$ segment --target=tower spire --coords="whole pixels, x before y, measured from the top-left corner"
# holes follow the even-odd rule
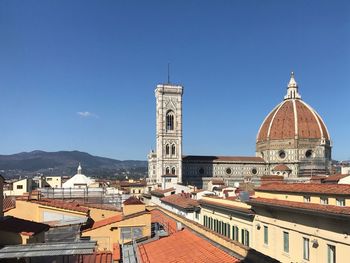
[[[298,85],[296,81],[294,76],[294,72],[292,70],[291,74],[287,89],[287,93],[285,97],[284,96],[285,101],[287,99],[301,99],[301,97],[299,93],[298,92]]]
[[[80,162],[79,163],[77,170],[77,174],[81,174],[82,170]]]

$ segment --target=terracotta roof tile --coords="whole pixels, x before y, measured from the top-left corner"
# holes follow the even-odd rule
[[[337,182],[341,179],[345,177],[349,176],[349,174],[334,174],[336,175],[332,175],[327,177],[322,180],[324,182],[330,183],[331,182]]]
[[[254,189],[256,191],[279,192],[305,193],[320,194],[343,195],[350,195],[350,185],[340,184],[325,184],[305,183],[273,183],[269,184],[266,184]]]
[[[199,202],[200,205],[208,205],[220,207],[228,209],[230,209],[241,212],[248,214],[254,214],[254,212],[250,209],[237,206],[238,205],[222,203],[218,201],[212,200],[214,201],[204,199],[200,199]]]
[[[168,232],[170,234],[175,233],[177,230],[177,226],[176,221],[171,218],[163,213],[162,211],[155,209],[151,211],[151,222],[154,223],[159,223],[164,226],[164,227]]]
[[[77,201],[81,207],[85,207],[90,208],[100,209],[114,211],[119,211],[120,213],[121,209],[118,209],[115,205],[107,204],[98,204],[86,203],[78,201]]]
[[[314,109],[301,100],[286,100],[277,105],[269,114],[262,124],[257,136],[257,141],[277,140],[284,139],[294,139],[296,131],[295,130],[295,126],[297,126],[297,134],[298,138],[315,139],[321,139],[322,134],[325,139],[329,140],[329,135],[323,121]]]
[[[8,232],[16,233],[20,233],[26,235],[34,235],[43,232],[47,231],[49,229],[49,225],[32,221],[22,219],[10,216],[6,216],[1,219],[0,220],[0,230]]]
[[[190,194],[182,193],[178,194],[176,194],[164,197],[160,199],[162,203],[163,202],[183,209],[194,209],[199,206],[198,201],[191,198]]]
[[[136,181],[132,182],[126,181],[123,181],[119,182],[119,185],[122,187],[143,187],[147,185],[146,181]]]
[[[216,263],[233,263],[240,262],[240,260],[228,254],[204,239],[198,236],[186,229],[185,229],[167,237],[163,238],[159,240],[144,244],[138,246],[139,252],[143,263],[155,263],[174,262],[195,263],[199,262]]]
[[[124,201],[123,204],[126,205],[140,205],[145,204],[137,198],[133,196],[131,196],[131,197]]]
[[[100,252],[94,252],[94,254],[90,255],[83,255],[82,258],[82,263],[108,263],[112,262],[112,253],[109,251],[102,251],[104,252],[98,251]],[[74,262],[76,261],[71,261]]]
[[[85,230],[83,231],[88,231],[93,230],[97,228],[101,227],[114,223],[121,221],[122,221],[123,217],[122,213],[114,216],[94,222],[94,223],[91,228]]]
[[[136,213],[124,216],[123,214],[120,214],[103,219],[95,222],[93,224],[90,228],[83,230],[83,232],[90,231],[104,226],[119,222],[123,220],[124,220],[140,216],[140,215],[149,214],[149,211],[142,211]]]
[[[73,201],[63,201],[55,199],[42,199],[40,200],[30,200],[30,202],[31,202],[47,206],[63,209],[80,212],[87,213],[89,212],[89,209],[85,207],[79,206],[81,205],[77,202]]]
[[[350,216],[350,207],[337,206],[333,205],[327,205],[312,203],[308,203],[289,201],[274,199],[262,198],[258,197],[250,200],[251,201],[247,202],[253,206],[255,205],[262,204],[271,207],[283,207],[301,209],[301,210],[318,212],[323,214],[326,213],[336,214]]]

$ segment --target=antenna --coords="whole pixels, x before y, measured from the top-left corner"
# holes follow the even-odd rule
[[[168,76],[167,83],[168,84],[170,84],[170,63],[168,63],[168,69],[167,67],[168,71],[168,75],[167,78]]]

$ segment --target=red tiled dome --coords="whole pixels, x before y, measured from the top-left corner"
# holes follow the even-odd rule
[[[322,119],[314,109],[303,101],[298,93],[297,85],[294,79],[294,75],[292,75],[288,88],[288,92],[284,100],[273,109],[264,120],[257,135],[257,142],[260,142],[270,140],[297,139],[322,139],[331,140],[327,129]]]

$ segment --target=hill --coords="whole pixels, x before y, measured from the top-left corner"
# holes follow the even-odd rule
[[[0,166],[1,174],[5,177],[32,176],[38,174],[38,173],[46,175],[74,175],[80,161],[84,174],[97,177],[117,177],[129,175],[129,177],[142,177],[147,175],[147,161],[128,160],[122,161],[98,156],[94,156],[84,152],[76,151],[68,151],[48,152],[37,150],[30,152],[24,152],[11,155],[0,155]]]

